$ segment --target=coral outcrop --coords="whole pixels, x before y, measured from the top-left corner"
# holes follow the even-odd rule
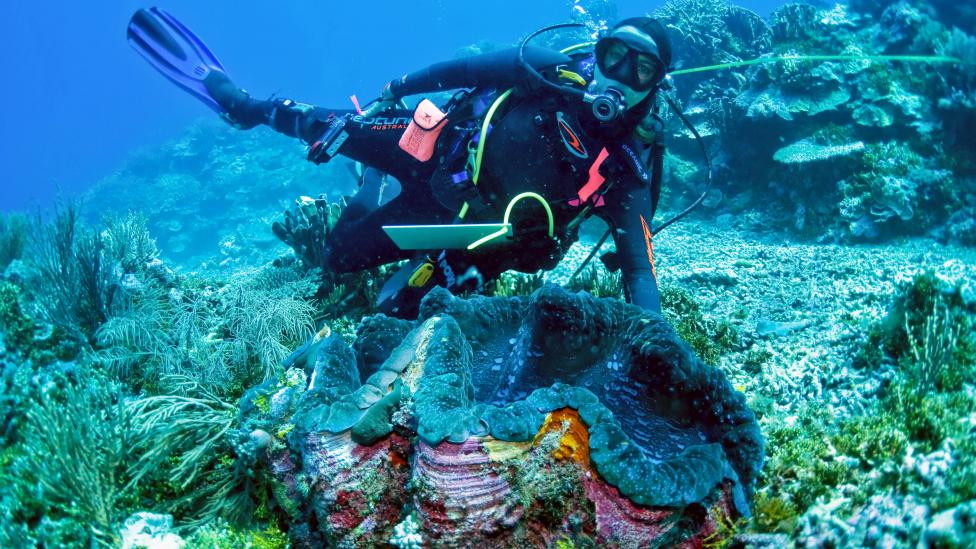
[[[281,404],[249,409],[249,424],[276,435],[267,455],[275,479],[277,503],[292,517],[292,542],[308,546],[323,543],[352,546],[388,543],[399,523],[409,519],[425,541],[451,546],[555,545],[562,540],[635,547],[653,543],[670,545],[722,538],[734,518],[749,513],[748,503],[763,457],[763,442],[752,411],[719,371],[704,364],[661,318],[615,300],[601,300],[546,285],[528,298],[460,298],[436,289],[424,301],[416,323],[379,316],[365,319],[352,346],[325,332],[294,354],[287,365],[306,372],[308,387],[258,387],[249,396]]]
[[[703,208],[719,216],[742,214],[751,209],[764,213],[765,225],[781,223],[822,240],[874,240],[930,232],[952,242],[968,242],[960,229],[969,225],[974,166],[969,156],[974,144],[968,129],[976,120],[974,63],[976,48],[972,27],[962,24],[972,13],[941,2],[880,2],[864,0],[823,9],[809,3],[791,3],[780,6],[765,20],[719,0],[671,0],[655,14],[666,23],[675,44],[674,98],[683,106],[684,114],[694,121],[713,155],[718,192],[729,199],[706,201]],[[665,205],[694,200],[699,195],[703,173],[671,167],[675,176],[669,179]],[[700,153],[689,132],[673,120],[669,162],[697,161]],[[736,68],[682,74],[680,69],[755,60],[759,63]],[[824,55],[851,56],[840,61],[815,58]],[[877,56],[908,56],[901,61],[884,61]]]

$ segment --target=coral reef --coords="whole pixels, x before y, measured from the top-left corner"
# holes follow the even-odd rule
[[[126,487],[132,453],[128,443],[129,414],[121,398],[121,386],[110,380],[86,374],[75,365],[48,379],[42,391],[27,392],[27,402],[17,402],[25,411],[25,420],[16,437],[23,444],[6,446],[0,468],[0,477],[7,486],[1,505],[5,527],[0,533],[0,542],[11,547],[26,544],[39,532],[52,546],[110,544],[115,538],[115,526],[121,520],[130,495]]]
[[[737,200],[714,200],[703,207],[721,216],[755,209],[774,223],[794,226],[802,235],[827,240],[876,240],[931,231],[955,242],[968,242],[964,229],[973,218],[970,206],[976,169],[968,156],[974,141],[965,127],[975,122],[976,106],[970,99],[976,90],[972,59],[976,39],[943,15],[953,8],[932,2],[908,3],[855,2],[826,9],[803,3],[782,5],[760,27],[765,33],[745,32],[729,22],[729,15],[738,9],[721,1],[686,0],[670,2],[658,12],[673,32],[679,68],[775,57],[786,59],[733,69],[675,76],[675,96],[700,129],[716,159],[720,195]],[[943,63],[922,59],[907,63],[858,60],[802,60],[803,55],[857,55],[950,56],[962,62]],[[699,154],[687,131],[671,119],[675,142],[669,152],[680,162],[693,161]],[[671,195],[695,196],[700,174],[680,169],[671,180]]]
[[[813,545],[855,546],[898,543],[920,539],[936,513],[976,498],[971,482],[974,469],[973,436],[968,420],[976,410],[970,393],[976,367],[976,342],[971,337],[976,308],[962,299],[963,284],[940,281],[932,272],[923,272],[904,285],[889,307],[889,314],[874,324],[856,362],[860,367],[888,373],[886,385],[869,401],[863,414],[837,416],[814,403],[795,417],[778,418],[766,425],[770,454],[757,500],[754,524],[762,531],[794,532]],[[885,366],[894,363],[894,371]]]
[[[192,265],[203,264],[212,269],[261,265],[285,249],[270,231],[271,223],[296,195],[316,196],[326,187],[338,197],[354,192],[354,178],[348,174],[349,163],[338,162],[318,167],[302,161],[301,147],[287,138],[270,132],[239,132],[218,121],[206,121],[193,126],[180,138],[160,150],[147,150],[133,156],[121,169],[96,184],[87,192],[86,207],[88,214],[139,212],[144,216],[165,257]]]
[[[847,4],[787,4],[765,18],[719,0],[673,0],[658,11],[675,39],[676,69],[786,55],[785,61],[674,77],[674,97],[699,127],[714,161],[716,184],[701,208],[715,223],[691,219],[655,239],[664,315],[658,318],[625,305],[611,255],[569,280],[588,252],[581,242],[552,273],[501,275],[491,296],[464,299],[432,293],[416,322],[369,315],[382,271],[326,278],[285,257],[267,227],[291,197],[328,191],[332,208],[353,188],[341,162],[317,168],[299,161],[295,144],[268,132],[237,133],[215,123],[196,126],[175,143],[142,152],[90,191],[84,213],[69,203],[49,215],[0,215],[0,547],[81,547],[175,543],[187,547],[390,546],[755,546],[971,546],[976,503],[976,339],[976,255],[960,246],[976,245],[976,163],[971,129],[976,122],[974,10],[965,2],[855,0]],[[663,209],[679,209],[701,194],[703,172],[691,136],[671,119]],[[970,65],[799,60],[798,55],[836,53],[851,55],[943,55]],[[596,34],[617,16],[612,1],[574,1],[574,17]],[[838,242],[886,240],[885,246],[843,246]],[[594,242],[605,228],[589,226],[580,233]],[[542,39],[553,45],[574,36],[567,32]],[[460,53],[495,50],[485,41]],[[576,296],[545,284],[562,282]]]
[[[236,402],[246,386],[276,375],[287,350],[310,334],[312,308],[306,300],[317,288],[307,271],[296,266],[266,266],[222,282],[178,277],[160,261],[142,217],[108,218],[100,228],[84,224],[73,204],[58,211],[50,221],[37,217],[25,220],[27,240],[0,282],[0,437],[5,449],[0,456],[0,516],[6,526],[0,533],[0,545],[89,546],[95,544],[118,545],[125,511],[142,507],[173,514],[182,526],[227,519],[244,528],[256,515],[268,520],[263,494],[255,488],[254,443],[238,428]]]
[[[768,24],[755,13],[722,0],[670,0],[653,14],[667,26],[678,59],[677,66],[689,63],[700,64],[719,63],[747,59],[757,56],[767,49],[771,42],[771,30]]]
[[[293,519],[293,540],[300,544],[355,544],[388,539],[406,511],[415,510],[422,538],[446,544],[475,541],[501,547],[520,543],[551,544],[561,536],[626,546],[709,537],[719,528],[719,518],[747,514],[752,485],[762,462],[763,444],[752,415],[741,396],[716,371],[698,361],[665,322],[623,304],[545,286],[528,298],[456,298],[436,289],[423,301],[420,318],[414,323],[379,316],[365,319],[353,348],[335,337],[323,337],[295,357],[291,367],[304,369],[310,386],[265,390],[289,412],[251,406],[250,425],[268,432],[287,432],[272,446],[269,461],[277,482],[276,499]]]

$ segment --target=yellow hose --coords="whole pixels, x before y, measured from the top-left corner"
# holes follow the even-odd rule
[[[544,208],[546,212],[548,220],[548,236],[551,238],[554,234],[554,219],[552,211],[546,200],[542,196],[537,193],[531,192],[523,192],[512,199],[506,208],[503,220],[503,224],[508,225],[513,207],[519,201],[526,198],[533,198],[540,202]],[[485,243],[504,235],[508,232],[507,226],[468,245],[467,249],[472,250],[480,246]]]

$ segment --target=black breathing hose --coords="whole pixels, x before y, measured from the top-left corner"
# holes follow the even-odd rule
[[[532,39],[541,34],[549,31],[562,28],[579,27],[585,27],[586,25],[579,23],[562,23],[544,27],[528,35],[520,44],[517,55],[517,63],[524,69],[535,79],[542,85],[560,93],[574,95],[582,99],[585,95],[584,91],[569,87],[560,85],[550,81],[544,77],[541,73],[524,60],[524,50],[526,46]]]
[[[712,175],[712,166],[710,158],[702,138],[694,126],[685,116],[674,102],[665,95],[665,100],[673,111],[693,135],[701,150],[706,163],[706,186],[701,195],[689,206],[681,212],[666,221],[652,231],[652,235],[656,235],[667,227],[685,217],[703,202],[711,188],[713,180]],[[568,279],[567,283],[575,279],[595,256],[613,230],[608,228],[586,258]]]
[[[672,100],[668,97],[664,96],[665,100],[674,112],[689,130],[693,135],[701,150],[706,164],[706,185],[704,191],[691,205],[681,212],[663,223],[651,232],[654,236],[665,228],[686,216],[703,202],[711,188],[713,181],[711,160],[702,138],[692,123],[686,117]]]

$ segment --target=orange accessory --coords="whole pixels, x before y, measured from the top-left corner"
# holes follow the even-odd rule
[[[414,114],[413,119],[399,141],[400,148],[421,162],[426,162],[432,158],[437,139],[444,126],[446,115],[430,100],[424,99],[418,106]]]
[[[586,203],[589,199],[602,185],[606,179],[599,173],[599,169],[608,157],[609,153],[604,147],[594,162],[589,169],[588,173],[589,177],[587,182],[578,192],[578,199],[573,199],[568,203],[572,206],[580,206]],[[599,196],[595,205],[598,207],[604,204],[602,196]]]
[[[652,270],[652,274],[656,280],[657,279],[653,251],[652,238],[652,234],[646,221],[643,215],[641,213],[640,218],[643,230],[647,253]]]

